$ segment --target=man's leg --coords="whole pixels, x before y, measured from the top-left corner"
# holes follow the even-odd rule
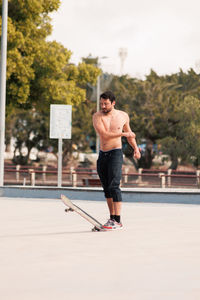
[[[107,198],[107,202],[110,213],[110,215],[120,215],[121,213],[122,202],[113,202],[113,198]]]
[[[108,177],[107,179],[108,174],[107,161],[105,155],[102,153],[101,152],[97,161],[97,170],[99,177],[101,181],[102,186],[104,190],[105,197],[107,201],[107,203],[109,210],[110,214],[110,218],[111,220],[114,219],[115,212],[114,210],[113,199],[109,196],[111,196],[110,192],[108,190]]]
[[[121,212],[122,202],[113,202],[114,209],[115,215],[116,216],[120,216],[121,214]]]
[[[107,198],[107,202],[110,214],[110,220],[115,220],[117,223],[121,224],[121,213],[122,202],[113,202],[113,198]],[[121,226],[123,225],[119,225]]]
[[[114,219],[115,213],[114,204],[113,203],[113,199],[111,198],[106,198],[107,200],[107,204],[109,209],[110,215],[110,219]]]
[[[97,171],[99,175],[104,191],[105,196],[107,200],[107,204],[109,209],[110,216],[110,220],[114,220],[120,223],[121,205],[121,192],[119,187],[120,183],[121,175],[122,159],[122,152],[120,151],[116,151],[120,153],[116,153],[113,158],[110,152],[108,158],[106,154],[101,154],[97,162]],[[110,222],[108,219],[108,223],[104,224],[110,226]]]
[[[123,156],[121,151],[117,150],[113,152],[111,157],[108,163],[108,168],[109,188],[109,193],[110,191],[112,198],[111,196],[112,202],[110,199],[109,202],[110,208],[112,209],[112,213],[114,213],[114,220],[120,223],[121,219],[121,215],[122,199],[120,187],[120,182],[122,174],[122,168]]]

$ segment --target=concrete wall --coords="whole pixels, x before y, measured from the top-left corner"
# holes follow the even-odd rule
[[[53,199],[60,198],[60,194],[64,194],[72,200],[86,200],[103,201],[105,200],[102,188],[66,188],[44,187],[32,187],[8,186],[0,187],[0,197],[42,198]],[[124,202],[138,202],[161,203],[170,203],[193,204],[200,204],[200,189],[168,189],[150,188],[152,189],[144,188],[122,188],[122,194]]]

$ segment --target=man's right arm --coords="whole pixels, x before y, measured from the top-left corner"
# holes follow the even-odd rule
[[[129,137],[127,138],[128,142],[130,145],[134,150],[134,157],[138,159],[142,158],[141,157],[141,155],[137,145],[135,137],[137,137],[135,136],[133,137]],[[129,123],[129,117],[127,114],[127,120],[124,126],[124,130],[130,132],[128,131],[132,131],[131,130]]]

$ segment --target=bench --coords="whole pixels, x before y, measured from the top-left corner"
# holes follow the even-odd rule
[[[96,178],[84,178],[83,180],[82,178],[83,184],[83,185],[87,187],[92,186],[101,186],[101,182],[100,179]]]

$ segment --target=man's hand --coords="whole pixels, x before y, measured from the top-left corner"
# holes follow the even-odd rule
[[[134,150],[134,158],[139,159],[141,158],[141,154],[138,147],[137,146]]]
[[[133,133],[135,132],[129,131],[127,132],[122,132],[122,136],[126,137],[127,138],[134,138],[137,136]]]

